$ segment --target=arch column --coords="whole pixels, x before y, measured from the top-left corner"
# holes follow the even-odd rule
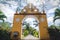
[[[39,18],[40,22],[39,24],[40,34],[40,39],[49,40],[48,28],[48,26],[46,14],[42,14],[44,15],[40,15],[40,20]]]
[[[22,32],[21,28],[22,22],[21,22],[24,17],[24,15],[16,15],[15,13],[14,17],[13,21],[14,19],[13,24],[13,26],[11,32],[11,39],[15,40],[14,39],[13,36],[14,38],[14,32],[18,32],[18,38],[21,39],[21,30]]]

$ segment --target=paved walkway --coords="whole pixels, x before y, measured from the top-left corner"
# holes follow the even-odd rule
[[[39,40],[39,38],[37,38],[29,34],[28,36],[23,39],[24,40]]]

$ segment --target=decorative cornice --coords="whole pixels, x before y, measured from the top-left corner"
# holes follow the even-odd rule
[[[47,15],[44,13],[20,13],[18,14],[14,14],[17,15]]]

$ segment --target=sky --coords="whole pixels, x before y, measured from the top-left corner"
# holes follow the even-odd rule
[[[53,22],[54,12],[56,8],[60,8],[60,0],[0,0],[0,10],[2,10],[7,17],[7,19],[5,21],[12,23],[13,23],[13,18],[15,11],[16,13],[16,11],[18,7],[18,12],[20,12],[24,7],[25,6],[29,3],[35,4],[33,5],[36,6],[39,10],[41,13],[43,9],[42,6],[43,8],[43,2],[44,4],[44,9],[47,15],[47,19],[48,23],[49,26],[53,24],[54,24]],[[60,19],[59,19],[55,21],[56,26],[57,25],[60,23],[59,21]]]

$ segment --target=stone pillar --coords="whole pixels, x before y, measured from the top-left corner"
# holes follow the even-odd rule
[[[48,30],[48,26],[46,14],[42,14],[44,15],[40,15],[40,20],[39,18],[40,22],[39,24],[40,34],[40,39],[44,39],[44,40],[49,38]]]

